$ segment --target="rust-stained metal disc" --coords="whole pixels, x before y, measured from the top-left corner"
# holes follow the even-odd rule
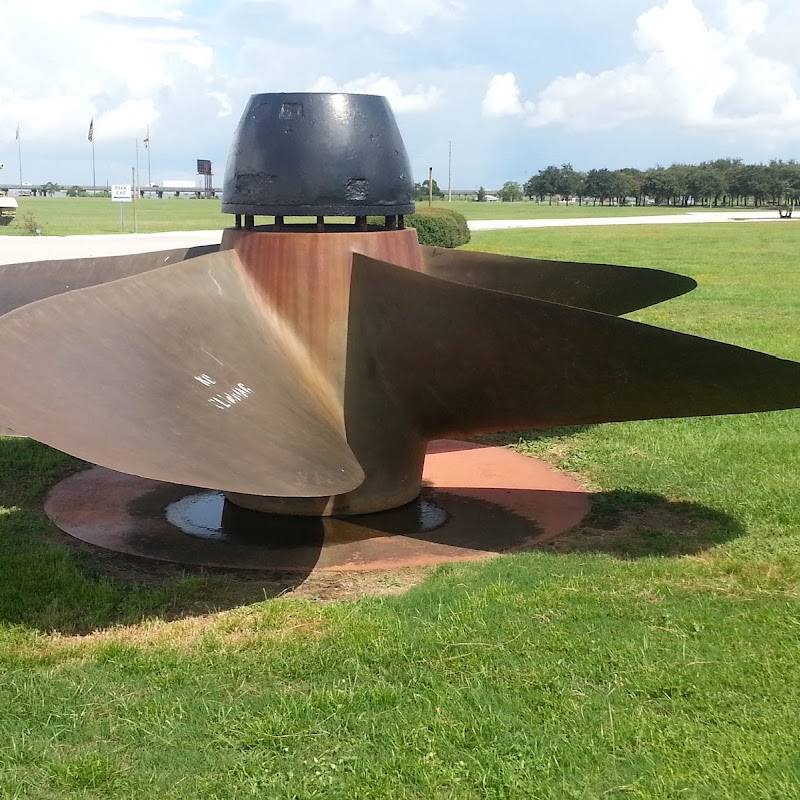
[[[698,416],[784,409],[800,406],[800,364],[761,353],[612,316],[535,299],[458,284],[414,272],[358,254],[354,257],[349,326],[350,341],[367,343],[387,389],[429,438],[475,432],[670,417]]]
[[[384,570],[487,558],[502,552],[525,550],[549,540],[579,523],[589,510],[589,497],[573,479],[534,459],[507,450],[461,442],[443,441],[430,443],[425,464],[423,493],[417,500],[398,509],[344,518],[306,518],[255,513],[224,502],[221,494],[114,473],[98,467],[70,476],[51,490],[44,509],[59,528],[85,542],[132,555],[198,565],[287,572]]]
[[[144,477],[234,492],[288,496],[331,495],[355,488],[365,478],[346,441],[343,425],[292,350],[290,337],[251,292],[235,252],[227,251],[200,257],[140,275],[42,300],[0,317],[0,373],[14,378],[0,386],[0,420],[14,430],[94,463]]]
[[[693,279],[678,274],[652,269],[591,263],[580,263],[537,259],[422,246],[425,273],[434,277],[479,288],[490,289],[615,315],[625,314],[685,294],[697,286]]]

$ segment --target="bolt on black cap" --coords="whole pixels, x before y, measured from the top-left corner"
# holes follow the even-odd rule
[[[222,211],[239,215],[272,215],[331,216],[402,215],[414,213],[414,187],[409,160],[393,114],[386,98],[372,95],[329,93],[269,93],[251,96],[235,133],[225,172]]]

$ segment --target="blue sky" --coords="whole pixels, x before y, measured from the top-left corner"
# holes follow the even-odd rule
[[[550,163],[571,162],[577,169],[638,167],[735,155],[749,161],[800,158],[800,75],[795,54],[800,35],[800,14],[795,3],[772,0],[575,0],[403,0],[127,0],[116,9],[105,0],[8,0],[0,6],[0,140],[1,182],[18,181],[17,128],[19,124],[24,182],[91,183],[92,165],[87,129],[93,118],[98,184],[129,181],[139,139],[140,181],[147,183],[147,154],[141,143],[149,125],[152,182],[193,178],[196,158],[210,158],[221,185],[228,145],[249,94],[276,91],[362,91],[387,95],[395,111],[418,181],[425,178],[430,165],[440,185],[447,185],[448,145],[453,142],[453,188],[497,187],[507,180],[524,180]]]

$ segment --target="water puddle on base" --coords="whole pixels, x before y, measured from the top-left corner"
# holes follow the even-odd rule
[[[381,533],[411,536],[422,534],[442,527],[449,518],[449,513],[430,499],[421,497],[397,509],[341,518],[304,517],[268,514],[242,508],[228,502],[222,492],[200,492],[185,497],[166,506],[165,512],[167,521],[187,535],[204,539],[228,542],[284,546],[288,543],[297,544],[318,539],[324,523],[335,529],[340,522]]]

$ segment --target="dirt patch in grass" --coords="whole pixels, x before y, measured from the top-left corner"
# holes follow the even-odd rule
[[[77,551],[85,567],[101,577],[128,584],[163,586],[182,579],[198,579],[202,584],[202,596],[194,600],[189,607],[175,608],[175,618],[189,614],[208,613],[233,606],[284,595],[316,601],[356,600],[363,597],[401,594],[424,580],[430,573],[432,568],[409,568],[389,571],[355,572],[312,571],[308,574],[205,568],[129,556],[86,544],[53,527],[48,537],[52,541]]]
[[[350,572],[314,571],[303,574],[201,568],[122,555],[82,543],[54,529],[50,537],[77,551],[85,567],[100,577],[128,584],[166,587],[180,580],[197,580],[197,591],[175,603],[162,618],[174,619],[208,614],[273,597],[286,596],[319,602],[352,601],[360,598],[401,594],[425,580],[434,568],[411,568],[386,571]],[[592,510],[582,524],[536,548],[551,553],[597,552],[627,559],[655,556],[696,555],[740,534],[736,522],[726,515],[692,503],[672,502],[658,495],[618,491],[592,494]]]
[[[592,511],[579,526],[542,545],[542,549],[551,552],[600,552],[626,559],[654,556],[670,557],[697,554],[731,539],[741,534],[740,526],[729,516],[703,506],[685,502],[671,501],[661,496],[634,492],[617,491],[594,493]]]

